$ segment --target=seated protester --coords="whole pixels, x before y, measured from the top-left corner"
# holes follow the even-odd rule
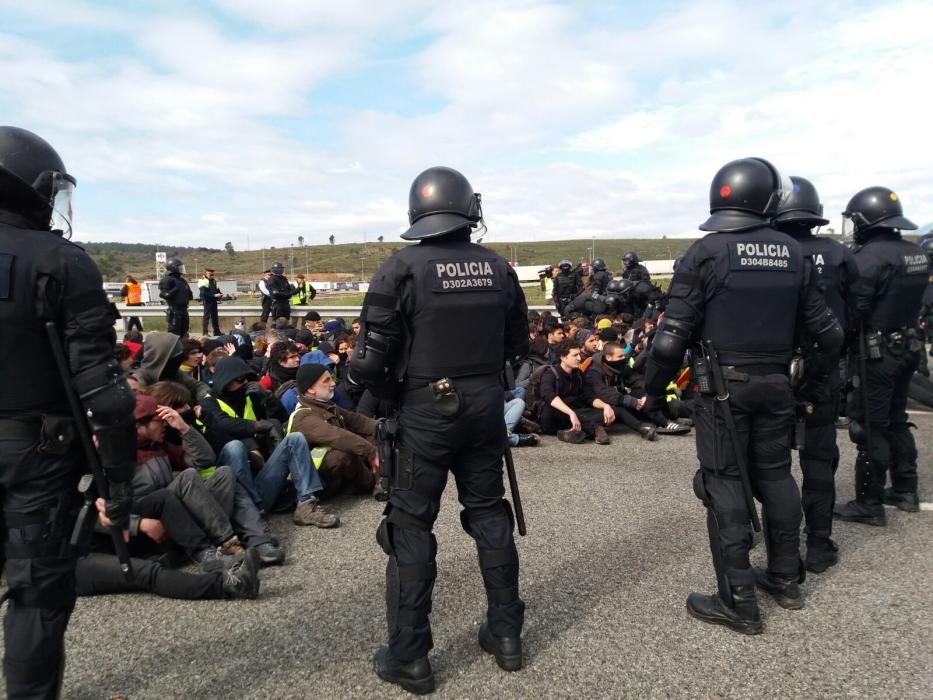
[[[293,341],[299,350],[299,354],[303,355],[311,349],[316,343],[313,334],[309,331],[301,327],[296,333]]]
[[[203,348],[201,341],[190,337],[182,339],[182,349],[184,356],[180,369],[180,372],[189,376],[196,380],[201,380],[201,371],[204,357]]]
[[[542,315],[537,311],[532,310],[528,312],[527,319],[528,319],[529,335],[529,342],[534,341],[542,331]]]
[[[521,362],[515,375],[515,383],[516,387],[527,388],[531,376],[536,368],[549,364],[549,348],[546,336],[542,335],[537,335],[530,343],[528,353],[524,360]]]
[[[540,443],[538,435],[531,433],[519,434],[515,432],[520,423],[524,421],[523,415],[525,410],[525,401],[521,398],[511,398],[510,393],[507,391],[505,404],[504,417],[507,433],[508,446],[515,447],[536,446]]]
[[[141,352],[144,340],[142,332],[135,330],[125,332],[122,343],[130,349],[135,362],[138,362],[141,358]]]
[[[539,422],[543,433],[556,434],[559,440],[572,443],[580,443],[588,437],[596,437],[601,443],[609,438],[604,426],[612,423],[616,417],[611,407],[591,395],[586,385],[581,370],[581,351],[570,341],[563,341],[558,348],[559,364],[540,369],[540,386],[538,392],[540,404]]]
[[[199,480],[220,507],[240,541],[247,547],[256,549],[261,563],[267,565],[284,564],[286,550],[275,542],[252,499],[231,468],[220,462],[221,466],[201,466],[197,470],[187,469],[176,476],[168,487],[182,497],[188,499],[192,490],[197,497],[203,494]],[[187,426],[187,430],[179,423],[171,424],[166,428],[164,442],[170,455],[170,445],[184,445],[183,436],[190,430],[199,433],[205,432],[206,426],[197,416],[197,412],[190,405],[192,398],[186,387],[177,382],[160,382],[147,389],[148,395],[162,407],[173,409]]]
[[[259,449],[265,459],[273,449],[267,439],[272,431],[279,429],[288,416],[278,399],[261,387],[255,380],[255,373],[239,357],[225,357],[218,362],[214,371],[211,392],[200,399],[202,418],[207,426],[205,435],[216,452],[232,440],[251,440],[250,450]],[[221,464],[230,464],[222,460]]]
[[[547,340],[548,350],[548,364],[556,365],[559,361],[559,354],[558,349],[560,345],[565,339],[566,336],[563,327],[557,319],[553,317],[549,317],[544,323],[543,330]]]
[[[210,386],[213,384],[213,376],[217,363],[222,359],[229,356],[227,350],[221,347],[213,350],[205,356],[201,372],[202,381]]]
[[[619,342],[619,333],[612,327],[598,331],[599,345],[599,349],[602,350],[608,342]]]
[[[114,358],[119,364],[121,368],[125,371],[130,369],[134,361],[133,354],[130,348],[119,342],[114,345]]]
[[[299,362],[301,358],[297,345],[290,341],[281,341],[274,344],[270,352],[267,373],[259,380],[259,384],[265,389],[274,393],[279,396],[283,393],[278,390],[284,385],[293,386],[296,378]]]
[[[325,484],[325,496],[332,497],[346,487],[352,488],[356,493],[367,494],[373,493],[377,500],[386,500],[387,495],[380,485],[378,452],[375,443],[375,420],[341,408],[333,402],[335,383],[325,365],[312,363],[299,367],[297,380],[298,404],[289,420],[287,431],[289,435],[296,433],[303,435],[307,441],[312,459]]]
[[[594,356],[599,349],[599,336],[595,333],[587,329],[580,329],[575,336],[575,341],[581,350],[581,357],[584,362]]]
[[[303,328],[312,333],[316,341],[322,330],[321,315],[316,311],[311,310],[305,313],[302,324]]]
[[[325,366],[333,379],[337,382],[336,369],[336,361],[337,355],[332,344],[324,340],[317,349],[310,351],[301,357],[300,365],[311,364],[321,364]],[[283,393],[280,398],[283,407],[289,414],[293,413],[298,404],[298,392],[293,386]],[[354,410],[357,406],[351,397],[339,387],[335,390],[334,402],[340,407],[347,410]]]
[[[146,337],[139,369],[146,383],[150,385],[162,380],[180,381],[198,398],[208,392],[208,387],[190,376],[183,374],[180,369],[186,357],[180,337],[174,334],[163,332],[151,332]]]
[[[256,339],[265,334],[267,327],[267,323],[260,321],[256,321],[250,326],[250,330],[249,335],[250,339],[255,342]]]

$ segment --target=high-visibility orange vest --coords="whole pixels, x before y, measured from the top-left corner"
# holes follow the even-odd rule
[[[141,286],[137,283],[127,283],[127,292],[126,303],[130,305],[137,305],[141,304]]]

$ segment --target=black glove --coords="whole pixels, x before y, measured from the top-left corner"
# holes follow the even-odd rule
[[[134,493],[132,480],[125,482],[115,482],[109,484],[109,497],[106,502],[105,515],[113,524],[113,526],[121,530],[128,528],[130,512]]]
[[[269,432],[276,428],[276,421],[271,420],[267,419],[264,419],[257,422],[255,432],[264,434]]]
[[[264,396],[266,392],[256,380],[247,382],[245,392],[248,395],[255,395]]]

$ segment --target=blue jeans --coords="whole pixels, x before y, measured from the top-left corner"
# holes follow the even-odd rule
[[[514,429],[519,422],[523,414],[525,407],[525,401],[521,398],[515,398],[505,403],[504,417],[506,428],[508,432],[508,441],[510,446],[518,446],[518,435],[514,434]]]
[[[322,482],[311,461],[309,447],[303,435],[299,433],[292,433],[285,437],[256,475],[252,475],[247,451],[243,442],[236,440],[228,442],[221,451],[217,460],[218,465],[228,465],[232,467],[239,481],[260,510],[267,511],[272,507],[282,490],[290,473],[300,501],[308,500],[324,489]]]

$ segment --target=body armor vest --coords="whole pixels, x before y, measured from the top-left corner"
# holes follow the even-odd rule
[[[895,239],[872,239],[859,249],[855,257],[861,273],[880,268],[881,272],[877,279],[875,298],[868,320],[871,327],[882,332],[916,326],[929,276],[929,259],[919,246],[899,238]]]
[[[612,279],[610,274],[605,269],[592,273],[592,292],[599,294],[604,294],[607,286]]]
[[[707,302],[698,338],[714,340],[722,365],[765,364],[789,365],[793,353],[799,296],[804,276],[804,258],[799,245],[792,237],[773,229],[763,227],[736,233],[711,233],[701,241],[711,256],[704,264],[712,266],[713,281],[706,275],[705,290]]]
[[[554,297],[560,299],[571,299],[575,296],[577,279],[573,273],[561,271],[558,275],[554,282]]]
[[[843,328],[848,328],[848,312],[847,299],[848,271],[845,266],[846,250],[842,244],[827,238],[823,238],[812,235],[796,238],[805,254],[811,257],[814,269],[819,278],[819,288],[826,302]],[[850,258],[850,265],[855,263]]]

